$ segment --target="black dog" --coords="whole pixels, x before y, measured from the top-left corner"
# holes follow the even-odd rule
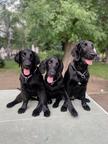
[[[21,85],[21,92],[16,98],[16,99],[8,104],[7,105],[8,108],[12,107],[17,104],[23,101],[21,108],[19,108],[18,113],[24,113],[26,111],[28,102],[32,97],[32,96],[36,96],[38,98],[38,102],[39,101],[37,106],[33,112],[32,115],[35,116],[39,115],[42,110],[43,110],[44,114],[46,117],[50,115],[50,112],[47,106],[47,98],[45,93],[45,89],[42,75],[41,74],[38,67],[37,66],[40,62],[39,58],[34,52],[29,49],[26,49],[21,51],[15,56],[15,60],[21,67],[20,81]]]
[[[84,41],[79,42],[76,46],[72,51],[72,55],[74,58],[73,63],[70,63],[66,72],[64,76],[64,79],[65,87],[70,98],[71,97],[72,99],[76,98],[81,100],[82,106],[85,110],[89,111],[90,109],[90,107],[86,103],[90,101],[87,99],[86,98],[86,91],[87,85],[89,78],[88,65],[90,65],[92,64],[92,60],[97,56],[96,51],[94,47],[92,42],[86,40]],[[64,106],[65,108],[65,105]]]
[[[70,110],[71,115],[76,116],[78,115],[71,102],[69,97],[66,92],[64,87],[62,73],[63,67],[63,63],[58,58],[54,57],[53,57],[51,58],[50,58],[42,62],[41,62],[40,66],[40,70],[42,73],[42,74],[46,72],[44,80],[46,89],[46,93],[48,98],[48,103],[51,104],[52,102],[52,98],[55,98],[56,99],[53,105],[54,108],[58,107],[60,102],[63,97],[64,99],[64,103],[68,108],[69,112]],[[62,107],[61,106],[61,111],[66,111],[66,108]]]

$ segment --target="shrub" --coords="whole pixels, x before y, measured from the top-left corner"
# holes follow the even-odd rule
[[[4,68],[5,64],[4,60],[0,58],[0,68]]]
[[[63,58],[64,52],[59,50],[58,51],[56,50],[48,50],[44,51],[42,53],[42,50],[39,54],[41,60],[43,60],[47,58],[49,58],[53,56],[55,56],[61,59]]]

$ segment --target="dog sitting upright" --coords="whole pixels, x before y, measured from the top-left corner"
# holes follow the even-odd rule
[[[89,78],[88,65],[92,65],[92,63],[93,59],[97,56],[96,51],[94,47],[92,42],[90,41],[85,40],[78,43],[74,49],[73,47],[72,54],[73,58],[74,56],[73,62],[70,63],[66,72],[65,73],[64,78],[64,82],[66,90],[70,98],[71,97],[73,99],[80,99],[81,101],[82,106],[85,110],[90,111],[90,108],[87,103],[90,100],[86,99],[86,93],[87,85]],[[63,105],[64,108],[67,108],[65,107],[67,106]]]
[[[44,115],[46,117],[50,115],[50,112],[47,106],[47,98],[46,96],[44,84],[42,75],[41,74],[38,67],[37,66],[40,62],[39,58],[34,52],[29,49],[24,49],[26,50],[21,50],[15,57],[15,61],[20,65],[21,69],[20,79],[21,87],[21,93],[17,96],[15,100],[7,104],[8,109],[9,108],[12,107],[17,104],[21,102],[23,102],[23,103],[20,109],[19,107],[18,113],[24,113],[26,111],[28,102],[31,98],[32,100],[32,96],[35,96],[38,100],[38,104],[36,108],[34,110],[32,114],[34,116],[38,116],[43,109]]]
[[[43,74],[45,73],[44,83],[45,83],[47,98],[48,96],[48,103],[50,104],[52,103],[52,99],[54,98],[56,99],[53,105],[54,108],[58,107],[59,104],[62,98],[63,99],[64,97],[64,102],[67,107],[69,111],[74,117],[78,115],[70,100],[70,99],[65,90],[64,84],[63,81],[62,72],[63,68],[63,64],[61,60],[56,57],[52,57],[48,59],[42,62],[41,62],[40,66],[40,70],[42,73]],[[62,108],[61,106],[61,111],[66,111],[63,106]]]

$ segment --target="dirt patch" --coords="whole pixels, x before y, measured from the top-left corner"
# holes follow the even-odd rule
[[[0,90],[5,89],[15,89],[19,87],[19,75],[16,71],[12,71],[8,70],[9,71],[0,72]]]
[[[98,94],[89,95],[100,105],[108,112],[108,93],[104,94],[99,94],[97,95]]]
[[[89,81],[87,91],[89,94],[94,93],[99,93],[102,92],[100,93],[108,91],[108,80],[103,79],[101,78],[92,76]]]
[[[90,96],[98,103],[106,110],[108,111],[108,93],[105,92],[108,92],[108,80],[106,80],[96,77],[95,78],[94,76],[90,78],[88,85],[87,91]],[[7,89],[15,89],[19,87],[20,87],[19,76],[18,72],[14,71],[8,71],[10,70],[3,72],[1,70],[0,75],[0,90]]]

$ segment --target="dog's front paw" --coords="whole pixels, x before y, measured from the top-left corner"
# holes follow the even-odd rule
[[[87,98],[85,98],[85,102],[90,103],[90,100]]]
[[[83,106],[84,110],[89,111],[91,110],[89,106],[86,104],[82,104],[82,108]]]
[[[79,116],[78,115],[77,111],[73,108],[71,111],[71,115],[75,117]]]
[[[23,108],[19,108],[18,113],[19,114],[21,114],[25,112],[27,110]]]
[[[47,109],[44,113],[45,118],[46,117],[49,117],[50,115],[50,111],[48,110]]]
[[[67,107],[63,106],[61,108],[61,112],[63,112],[67,111]]]
[[[59,104],[55,102],[53,105],[53,108],[57,108],[59,105]]]
[[[15,105],[14,102],[11,102],[6,105],[8,107],[6,108],[10,108],[14,106]]]
[[[35,117],[40,115],[40,111],[37,109],[35,109],[32,114],[32,116],[34,116]]]
[[[52,104],[52,100],[48,100],[48,104]]]

